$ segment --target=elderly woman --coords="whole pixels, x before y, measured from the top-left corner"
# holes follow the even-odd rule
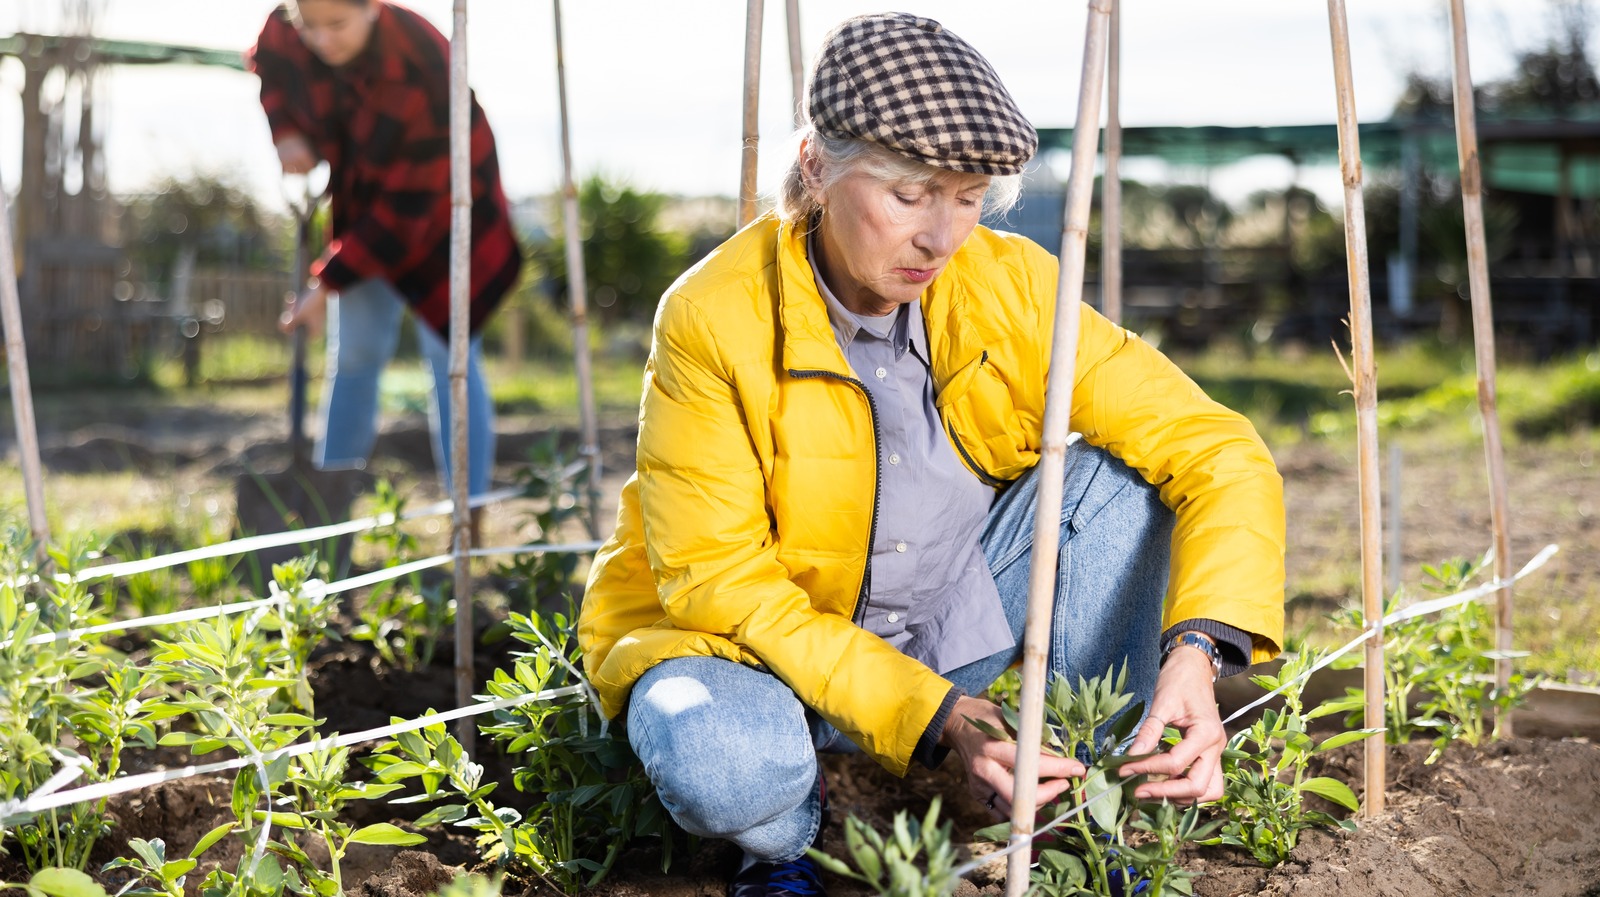
[[[1035,243],[978,226],[985,207],[1009,206],[1037,138],[986,61],[965,42],[929,19],[891,13],[849,19],[829,34],[812,71],[803,139],[774,214],[746,227],[672,286],[659,307],[642,403],[637,472],[623,490],[617,528],[595,562],[579,626],[586,664],[608,716],[624,715],[627,735],[673,818],[691,833],[734,840],[746,854],[730,894],[818,893],[817,868],[804,854],[820,830],[826,796],[817,750],[862,750],[896,774],[957,752],[972,796],[1000,814],[1009,812],[1015,746],[986,737],[971,720],[1003,725],[985,689],[1020,656],[1058,263]],[[1049,663],[1051,674],[1094,676],[1123,663],[1149,713],[1130,750],[1154,752],[1166,725],[1183,733],[1176,746],[1124,769],[1153,774],[1142,795],[1184,801],[1220,797],[1223,733],[1213,695],[1214,679],[1274,655],[1281,640],[1284,524],[1280,479],[1262,442],[1245,419],[1210,400],[1157,350],[1084,308],[1071,422],[1082,438],[1069,449]],[[1054,800],[1083,769],[1077,760],[1042,757],[1038,799]]]

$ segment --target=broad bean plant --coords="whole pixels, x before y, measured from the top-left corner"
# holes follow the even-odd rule
[[[1357,797],[1346,783],[1330,777],[1308,775],[1311,757],[1380,733],[1380,729],[1361,729],[1339,732],[1318,740],[1307,731],[1309,721],[1351,710],[1351,697],[1322,703],[1308,712],[1303,708],[1301,675],[1321,659],[1320,653],[1302,652],[1285,662],[1276,675],[1253,675],[1252,682],[1268,691],[1282,688],[1283,708],[1268,708],[1255,723],[1231,737],[1222,757],[1226,788],[1218,809],[1225,815],[1219,835],[1207,841],[1244,848],[1265,866],[1276,866],[1288,858],[1301,833],[1309,829],[1334,827],[1354,831],[1355,823],[1307,805],[1305,798],[1313,794],[1349,811],[1358,809]]]
[[[808,851],[823,867],[837,875],[861,882],[885,897],[946,897],[953,894],[960,879],[955,874],[958,856],[951,840],[951,822],[937,823],[942,801],[935,795],[924,818],[919,821],[902,810],[894,817],[891,833],[887,838],[854,815],[847,818],[844,832],[850,863],[835,858],[814,848]]]
[[[1388,742],[1401,743],[1431,735],[1434,747],[1424,762],[1434,763],[1451,743],[1459,741],[1475,746],[1498,734],[1500,724],[1540,682],[1514,671],[1505,690],[1495,687],[1494,663],[1505,655],[1495,650],[1492,612],[1480,602],[1470,602],[1432,614],[1402,620],[1385,628],[1385,713]],[[1424,567],[1423,591],[1439,595],[1459,593],[1481,577],[1487,558],[1473,560],[1455,559]],[[1334,620],[1357,630],[1365,624],[1358,610],[1336,613]],[[1403,607],[1405,595],[1399,591],[1385,600],[1385,616]],[[1355,687],[1348,692],[1358,708],[1364,691]]]
[[[1074,781],[1064,800],[1042,810],[1041,821],[1066,817],[1056,829],[1038,831],[1034,843],[1039,855],[1031,876],[1034,892],[1050,897],[1109,896],[1135,891],[1154,897],[1192,893],[1192,874],[1174,864],[1180,845],[1205,837],[1214,826],[1203,821],[1199,807],[1180,810],[1168,804],[1139,800],[1133,795],[1144,776],[1122,776],[1117,770],[1138,757],[1117,752],[1128,741],[1144,712],[1126,691],[1126,668],[1091,679],[1080,678],[1075,689],[1062,677],[1055,677],[1047,688],[1042,749],[1060,756],[1076,757],[1087,765],[1086,775]],[[1014,705],[1002,705],[1009,731],[998,731],[977,720],[972,721],[992,737],[1012,741],[1019,717]],[[1007,823],[979,830],[978,837],[1004,841],[1011,828]]]

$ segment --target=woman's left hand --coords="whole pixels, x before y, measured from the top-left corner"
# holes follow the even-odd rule
[[[1181,803],[1213,801],[1222,798],[1225,787],[1220,758],[1227,739],[1216,705],[1211,660],[1198,649],[1182,646],[1174,650],[1161,669],[1149,711],[1127,753],[1135,756],[1159,750],[1166,726],[1176,727],[1183,737],[1169,750],[1123,766],[1120,771],[1123,775],[1148,774],[1155,779],[1140,785],[1135,794],[1139,799],[1168,800]]]

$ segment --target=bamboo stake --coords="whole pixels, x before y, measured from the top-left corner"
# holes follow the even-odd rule
[[[1478,382],[1478,400],[1483,422],[1489,484],[1494,553],[1493,571],[1497,580],[1505,583],[1512,571],[1511,560],[1507,483],[1497,406],[1495,342],[1482,201],[1482,184],[1463,0],[1451,0],[1454,107],[1468,258],[1469,285]],[[1509,653],[1513,647],[1513,592],[1509,582],[1497,592],[1496,647],[1500,653],[1495,662],[1496,689],[1502,692],[1508,687],[1513,665]],[[1497,714],[1494,731],[1502,738],[1513,735],[1511,713]]]
[[[1345,204],[1344,217],[1351,310],[1350,324],[1355,366],[1353,380],[1358,432],[1358,484],[1360,507],[1363,607],[1366,623],[1377,630],[1365,647],[1365,727],[1384,728],[1384,635],[1382,623],[1382,534],[1375,368],[1371,318],[1371,304],[1360,156],[1347,18],[1343,0],[1328,0],[1338,111],[1338,129]],[[1365,739],[1365,815],[1372,818],[1384,812],[1386,751],[1385,738]]]
[[[0,183],[0,318],[3,322],[11,395],[31,534],[34,544],[36,562],[42,565],[48,556],[49,529],[45,511],[40,453],[23,330],[13,243],[8,209],[3,183]]]
[[[1120,161],[1122,153],[1122,134],[1120,122],[1120,0],[1111,0],[1108,43],[1105,156],[1102,184],[1102,291],[1101,311],[1111,322],[1120,324],[1123,316],[1122,207],[1120,176]]]
[[[1112,0],[1090,0],[1070,174],[1064,211],[1054,330],[1039,462],[1037,467],[1038,489],[1030,573],[1028,612],[1024,636],[1017,753],[1012,803],[1011,840],[1014,844],[1031,836],[1035,822],[1039,752],[1042,732],[1046,663],[1056,582],[1063,480],[1074,381],[1089,222],[1099,135],[1100,105],[1106,71],[1107,23]],[[1015,850],[1008,858],[1006,897],[1021,897],[1029,883],[1029,849]]]
[[[449,373],[451,396],[454,591],[456,606],[455,658],[456,706],[470,705],[474,689],[474,636],[472,578],[470,560],[469,454],[467,421],[468,407],[467,379],[470,319],[471,209],[470,152],[471,97],[468,85],[467,34],[467,0],[454,0],[450,55],[449,96],[451,210],[450,263],[450,340]],[[474,750],[476,730],[473,722],[464,718],[457,726],[457,739],[468,754]]]
[[[600,485],[602,474],[602,459],[598,444],[597,414],[590,354],[587,312],[586,272],[581,234],[578,191],[574,183],[564,62],[564,47],[560,0],[553,0],[563,174],[563,210],[570,305],[573,323],[575,368],[578,381],[582,438],[581,454],[587,459],[588,528],[591,539],[601,539],[600,500]]]
[[[759,109],[760,63],[764,0],[748,0],[744,66],[743,136],[738,214],[738,227],[742,228],[755,219],[757,206],[757,171],[759,132],[758,117]]]
[[[796,126],[803,126],[807,119],[807,113],[803,106],[804,98],[805,63],[802,51],[799,0],[786,0],[787,33],[794,105],[794,115]]]

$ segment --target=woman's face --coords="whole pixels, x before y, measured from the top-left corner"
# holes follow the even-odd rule
[[[828,286],[845,307],[858,314],[883,315],[918,299],[978,224],[990,176],[942,171],[926,184],[890,181],[856,170],[837,181],[818,197],[824,208],[819,227],[818,265]]]
[[[297,0],[289,5],[291,19],[307,48],[325,63],[335,67],[342,66],[354,60],[367,46],[380,9],[376,0],[363,3],[355,0]]]

